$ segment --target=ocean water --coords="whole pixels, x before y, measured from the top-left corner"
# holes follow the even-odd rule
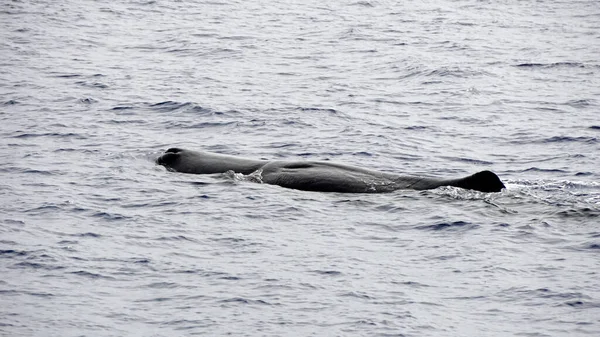
[[[3,0],[0,11],[0,336],[600,336],[600,3],[596,1],[432,1],[410,2],[372,1],[181,1]],[[173,146],[254,158],[300,160],[327,160],[385,171],[436,177],[460,177],[485,169],[495,171],[507,185],[505,192],[488,194],[446,187],[428,191],[401,191],[376,195],[302,192],[253,182],[241,175],[191,175],[169,172],[153,162],[164,150]]]

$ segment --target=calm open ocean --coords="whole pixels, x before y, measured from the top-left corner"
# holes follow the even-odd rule
[[[268,1],[0,0],[0,336],[431,336],[600,336],[600,1]],[[240,175],[192,175],[170,172],[153,161],[170,146],[259,159],[323,160],[404,174],[456,179],[484,169],[496,172],[508,187],[504,192],[487,194],[447,187],[426,191],[404,190],[386,194],[347,194],[306,192],[253,182]]]

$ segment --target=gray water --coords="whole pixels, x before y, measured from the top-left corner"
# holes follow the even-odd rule
[[[13,336],[600,336],[600,3],[596,1],[448,1],[401,2],[377,1],[3,1],[0,6],[0,335]],[[445,178],[461,177],[487,168],[497,173],[508,187],[504,192],[488,194],[447,187],[429,191],[402,191],[377,195],[304,192],[253,182],[240,175],[191,175],[169,172],[153,163],[161,152],[172,146],[254,158],[297,160],[325,160],[397,173]]]

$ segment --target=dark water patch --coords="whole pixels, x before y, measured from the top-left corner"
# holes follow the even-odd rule
[[[595,250],[600,250],[600,243],[592,243],[590,244],[589,244],[585,247],[586,249]]]
[[[342,272],[333,270],[314,270],[310,272],[312,272],[320,275],[331,276],[341,276],[342,274]]]
[[[355,152],[351,154],[354,156],[367,157],[373,157],[374,155],[374,154],[369,152],[363,151],[359,152]]]
[[[426,284],[414,281],[392,281],[391,283],[395,285],[400,285],[418,288],[427,288],[432,286]]]
[[[565,305],[573,307],[581,307],[585,304],[583,303],[585,302],[576,300],[574,301],[568,301],[564,303]]]
[[[241,280],[242,278],[235,276],[222,276],[224,277],[219,277],[219,279],[225,280],[229,280],[234,281]]]
[[[19,104],[19,102],[15,100],[9,100],[4,102],[1,104],[7,106]]]
[[[150,259],[142,258],[133,258],[135,259],[130,259],[130,262],[132,262],[136,264],[148,264],[152,261]]]
[[[416,229],[425,230],[435,231],[448,230],[454,230],[463,229],[468,230],[477,228],[480,226],[463,221],[456,221],[454,222],[444,223],[432,224],[434,225],[417,226]]]
[[[600,130],[600,125],[592,125],[594,126],[590,126],[589,129],[596,130]]]
[[[596,173],[590,172],[578,172],[574,175],[577,176],[591,176],[595,174]]]
[[[600,308],[600,302],[589,301],[577,300],[570,300],[572,301],[567,301],[562,304],[562,305],[580,309],[589,309],[593,308],[595,309]]]
[[[198,181],[193,181],[189,182],[184,182],[194,186],[205,186],[210,185],[213,183]],[[200,197],[202,198],[201,195]]]

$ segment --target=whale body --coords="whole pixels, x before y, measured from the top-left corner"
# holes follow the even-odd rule
[[[404,189],[424,190],[436,188],[442,186],[451,186],[484,192],[500,192],[505,186],[496,174],[490,171],[482,171],[466,177],[457,179],[439,179],[413,176],[409,176],[371,170],[347,165],[318,161],[307,161],[255,160],[214,153],[188,150],[177,148],[170,148],[156,160],[157,164],[164,166],[169,170],[183,173],[200,174],[208,174],[223,173],[230,171],[247,175],[255,172],[259,174],[263,183],[271,184],[293,189],[309,191],[351,193],[381,193]]]

